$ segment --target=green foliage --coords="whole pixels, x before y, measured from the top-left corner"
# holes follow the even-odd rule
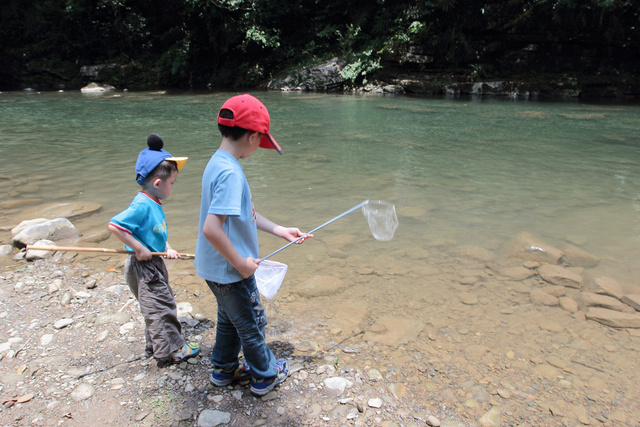
[[[0,3],[0,39],[12,42],[0,44],[0,90],[11,89],[35,82],[54,88],[59,82],[73,85],[86,84],[89,77],[78,74],[82,65],[117,64],[102,71],[101,78],[107,83],[138,87],[225,88],[256,85],[278,71],[336,56],[346,64],[345,77],[353,84],[366,83],[386,69],[400,66],[402,72],[429,70],[434,73],[461,73],[473,79],[500,78],[507,76],[530,74],[634,76],[640,73],[640,3],[629,0],[432,0],[425,1],[403,0],[199,0],[43,0],[36,2],[6,0]],[[408,54],[416,52],[434,59],[428,66],[404,61]]]
[[[381,68],[379,57],[372,56],[372,50],[368,50],[354,55],[354,59],[343,68],[344,79],[349,82],[356,84],[361,83],[365,84],[369,83],[368,76]]]

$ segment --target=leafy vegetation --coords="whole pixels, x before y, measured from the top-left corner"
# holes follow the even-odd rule
[[[640,63],[640,3],[629,0],[421,0],[162,0],[45,0],[35,1],[5,0],[0,6],[0,89],[13,89],[38,84],[44,89],[58,86],[79,87],[97,78],[80,71],[83,66],[97,66],[98,80],[118,86],[146,88],[229,88],[252,87],[282,71],[336,57],[345,63],[345,77],[353,84],[363,84],[393,73],[443,74],[460,75],[470,80],[493,78],[537,78],[549,75],[588,79],[637,87]]]

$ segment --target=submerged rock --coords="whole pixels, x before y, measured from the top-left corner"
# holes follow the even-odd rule
[[[626,304],[634,308],[635,310],[640,311],[640,295],[636,294],[632,294],[630,295],[626,295],[621,298],[621,301]]]
[[[622,312],[627,313],[635,313],[635,309],[632,307],[622,302],[615,298],[605,295],[601,295],[588,292],[583,292],[581,295],[581,300],[582,304],[586,307],[600,307]]]
[[[597,307],[590,307],[586,314],[586,318],[597,321],[606,325],[618,328],[640,328],[640,313],[630,314],[632,313],[623,313],[618,311]]]
[[[564,254],[562,251],[554,247],[541,242],[528,233],[525,232],[520,234],[509,246],[508,253],[508,257],[525,261],[537,261],[552,264],[557,264]]]
[[[563,259],[567,263],[572,266],[587,268],[592,268],[598,265],[600,260],[598,257],[587,252],[578,247],[571,245],[566,245],[563,249],[564,254]]]
[[[609,295],[615,298],[620,299],[624,296],[624,291],[622,287],[618,282],[613,279],[606,277],[599,277],[594,279],[593,280],[593,285],[595,288],[595,292],[599,294]]]
[[[417,319],[411,318],[388,316],[383,316],[372,326],[370,330],[365,333],[364,340],[374,342],[391,346],[395,346],[399,344],[415,341],[425,326],[423,322]]]
[[[550,265],[546,264],[538,268],[538,273],[542,279],[550,283],[567,287],[581,289],[583,286],[583,277],[571,270],[555,265]]]
[[[337,293],[343,288],[343,284],[338,278],[330,276],[314,276],[303,284],[302,286],[296,288],[295,292],[303,296],[312,297],[331,295]]]

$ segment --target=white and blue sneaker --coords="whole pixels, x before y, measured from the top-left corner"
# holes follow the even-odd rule
[[[227,371],[220,369],[214,367],[212,372],[209,378],[211,383],[219,387],[226,386],[234,382],[245,380],[250,378],[250,368],[241,358],[235,368],[231,370]]]
[[[289,374],[289,365],[286,359],[280,359],[276,361],[277,365],[278,373],[275,377],[259,379],[252,378],[251,393],[256,396],[263,396],[265,395],[275,388],[276,385],[281,383],[285,381]]]

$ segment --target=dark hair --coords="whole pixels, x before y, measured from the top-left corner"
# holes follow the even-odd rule
[[[238,127],[231,127],[219,124],[218,123],[218,128],[223,137],[227,137],[235,141],[243,137],[246,133],[251,132],[250,130]],[[233,112],[228,109],[221,109],[219,115],[220,117],[228,119],[233,119]]]
[[[153,169],[147,176],[143,184],[145,184],[156,178],[160,178],[160,179],[164,180],[170,177],[173,172],[178,170],[176,164],[171,161],[164,160]]]

